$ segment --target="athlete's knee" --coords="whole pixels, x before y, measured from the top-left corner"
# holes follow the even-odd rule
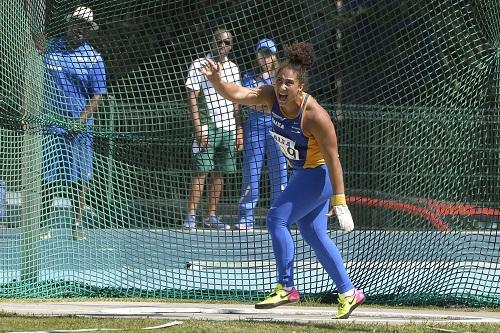
[[[287,228],[287,224],[288,222],[286,219],[277,207],[271,207],[266,217],[266,225],[269,231],[272,232],[283,227]]]

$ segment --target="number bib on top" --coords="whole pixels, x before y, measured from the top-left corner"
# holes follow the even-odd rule
[[[272,131],[270,131],[270,133],[273,138],[278,144],[280,148],[280,149],[285,156],[287,158],[291,160],[299,160],[299,152],[295,147],[295,142],[286,137],[283,136],[276,133]]]

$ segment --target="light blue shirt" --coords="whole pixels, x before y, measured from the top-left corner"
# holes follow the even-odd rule
[[[97,94],[106,94],[106,74],[104,62],[101,56],[91,45],[86,42],[73,50],[68,49],[65,37],[59,37],[50,42],[44,55],[44,62],[46,70],[46,99],[49,110],[59,116],[71,118],[77,120],[81,115],[89,101],[90,97]],[[51,132],[58,134],[65,133],[64,129],[55,127],[51,127]],[[93,118],[89,117],[87,121],[87,125],[93,125]]]

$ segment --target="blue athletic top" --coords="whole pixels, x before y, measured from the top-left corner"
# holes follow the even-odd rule
[[[89,44],[85,42],[73,50],[69,50],[67,46],[67,40],[63,37],[59,37],[50,42],[44,55],[44,62],[47,74],[46,79],[46,97],[50,110],[61,116],[76,119],[80,117],[91,96],[97,94],[106,94],[106,74],[103,60],[100,54]],[[51,127],[53,133],[62,133],[65,131],[61,128]],[[87,124],[93,124],[93,118],[89,117]]]
[[[302,118],[308,102],[309,94],[305,94],[303,100],[298,116],[292,119],[287,117],[281,110],[277,102],[274,103],[272,109],[272,120],[273,128],[271,134],[280,147],[290,166],[295,169],[312,168],[325,164],[325,161],[318,144],[314,137],[304,135],[302,128]]]

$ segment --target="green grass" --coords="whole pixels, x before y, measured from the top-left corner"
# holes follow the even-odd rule
[[[422,332],[431,333],[500,332],[500,324],[473,324],[443,323],[430,322],[421,324],[412,323],[404,324],[368,324],[346,323],[316,323],[312,322],[308,324],[272,322],[244,321],[226,321],[186,320],[181,325],[150,331],[151,332],[166,332],[185,333],[189,332],[204,333],[247,333],[271,333],[276,332],[299,333],[321,333],[325,332],[356,333],[360,332],[367,333],[413,333]],[[161,325],[175,320],[171,319],[141,318],[93,318],[72,316],[60,317],[41,317],[14,315],[0,312],[0,332],[31,331],[45,331],[95,329],[114,329],[118,332],[149,332],[142,328]],[[30,302],[76,302],[83,301],[134,302],[201,303],[195,300],[136,298],[99,299],[79,298],[71,299],[62,298],[58,299],[0,299],[0,302],[17,302],[21,303]],[[432,306],[420,307],[372,305],[364,305],[363,309],[375,308],[435,310],[459,311],[463,312],[500,311],[500,308],[467,308],[463,307],[447,308]],[[314,302],[300,302],[302,306],[334,307],[337,305]],[[202,303],[223,304],[241,304],[242,302],[205,301]]]
[[[180,303],[203,304],[245,304],[252,305],[256,302],[233,300],[211,300],[207,299],[201,300],[185,299],[163,298],[87,298],[81,297],[79,298],[0,298],[0,303],[5,302],[30,303],[37,302],[95,302],[144,302],[148,303],[152,302],[157,303]],[[440,311],[438,310],[469,312],[480,312],[484,311],[491,312],[500,312],[500,307],[474,307],[458,306],[446,307],[431,305],[422,306],[398,305],[368,304],[364,304],[362,308],[365,309],[385,309],[395,309],[433,310]],[[306,300],[301,300],[298,306],[325,307],[331,307],[336,309],[336,303],[331,303]]]
[[[334,323],[323,324],[319,323],[300,324],[296,323],[263,322],[249,321],[206,321],[202,320],[196,321],[192,320],[186,321],[179,325],[162,329],[147,331],[142,328],[160,325],[173,321],[168,319],[128,318],[124,319],[118,318],[97,318],[67,317],[35,317],[0,314],[0,332],[23,331],[43,331],[97,329],[117,329],[123,332],[159,332],[186,333],[190,332],[197,333],[219,333],[223,332],[232,333],[279,333],[283,332],[292,333],[330,333],[334,332],[351,333],[403,333],[432,332],[439,333],[448,332],[452,333],[465,332],[489,333],[500,331],[500,325],[484,324],[441,324],[434,323],[394,325],[378,324]]]

